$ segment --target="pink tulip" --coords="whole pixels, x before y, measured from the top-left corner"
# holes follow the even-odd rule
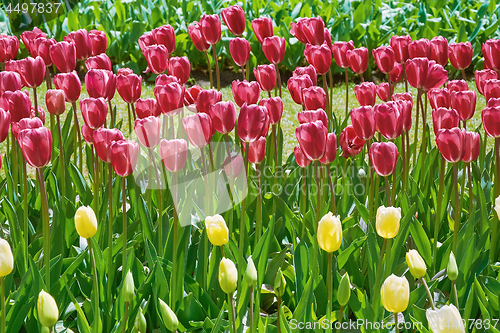
[[[322,109],[317,109],[319,110],[306,111],[302,111],[297,114],[298,120],[300,124],[303,124],[311,122],[321,121],[326,128],[328,128],[328,121],[326,112]]]
[[[368,140],[372,138],[375,134],[376,128],[374,115],[374,111],[372,106],[362,106],[358,108],[353,108],[351,111],[351,120],[354,131],[357,137],[364,140]]]
[[[135,122],[134,130],[141,145],[146,148],[151,149],[155,147],[159,144],[160,140],[160,133],[161,123],[158,117],[150,116],[142,119],[136,119]]]
[[[135,103],[139,99],[141,95],[142,87],[142,77],[134,74],[128,75],[120,75],[116,76],[116,89],[121,97],[126,103],[131,104]]]
[[[302,74],[304,75],[293,76],[289,79],[287,83],[287,87],[294,102],[298,104],[303,104],[302,97],[302,89],[310,87],[314,84],[313,83],[311,79],[308,74]]]
[[[111,162],[110,153],[110,147],[113,142],[118,141],[125,140],[125,139],[121,131],[115,128],[111,129],[108,129],[100,127],[93,132],[93,140],[95,149],[100,159],[104,162],[109,163]]]
[[[179,114],[183,107],[185,88],[178,83],[174,82],[166,85],[159,86],[155,86],[154,90],[154,94],[163,114],[166,114],[167,116],[171,116]]]
[[[449,45],[449,56],[450,62],[454,68],[459,70],[463,70],[469,67],[472,61],[473,52],[472,45],[469,41],[464,43],[454,43]]]
[[[368,49],[365,47],[355,49],[351,50],[347,50],[346,55],[349,66],[354,73],[360,74],[364,73],[368,69],[369,56]]]
[[[226,134],[230,133],[234,129],[236,122],[237,116],[236,111],[236,107],[232,101],[224,102],[221,101],[210,105],[209,114],[212,120],[213,129],[218,132],[222,134]]]
[[[296,67],[294,71],[293,72],[293,77],[294,77],[302,75],[308,75],[310,78],[314,86],[315,85],[317,84],[317,74],[315,69],[314,66],[310,65],[309,66],[303,67]]]
[[[85,61],[85,65],[87,69],[87,70],[96,69],[102,69],[112,71],[112,66],[110,58],[104,53],[98,55],[90,57]]]
[[[260,65],[253,69],[254,75],[256,79],[260,86],[261,90],[269,92],[273,90],[276,84],[276,78],[277,78],[275,66],[271,65]]]
[[[249,144],[248,157],[249,161],[252,163],[256,164],[260,163],[264,160],[266,153],[266,138],[264,137],[260,137],[260,138],[253,142]]]
[[[464,157],[465,153],[465,137],[464,132],[457,127],[455,127],[451,129],[443,129],[439,130],[436,136],[436,143],[442,155],[445,160],[451,163],[455,163],[459,161]]]
[[[88,71],[85,77],[85,85],[88,93],[90,97],[97,98],[102,97],[108,101],[109,101],[113,98],[116,91],[116,76],[111,71],[103,70],[99,70],[93,69]]]
[[[228,29],[233,35],[240,36],[244,33],[246,23],[244,10],[238,5],[234,5],[226,8],[222,9],[221,16],[224,22]]]
[[[379,98],[384,102],[388,102],[391,98],[391,89],[390,85],[386,82],[382,82],[384,83],[380,83],[376,88],[376,92]]]
[[[143,50],[143,52],[148,64],[148,69],[155,74],[160,74],[164,73],[167,68],[168,64],[168,52],[167,48],[163,45],[154,45],[148,46]]]
[[[484,108],[481,115],[481,119],[483,124],[484,129],[488,136],[496,138],[500,137],[500,106],[489,106]]]
[[[177,172],[183,169],[186,163],[187,159],[187,153],[188,149],[187,146],[187,142],[183,139],[178,139],[168,140],[162,139],[160,142],[159,153],[163,163],[166,169],[171,172]]]
[[[267,59],[273,64],[277,64],[283,61],[285,54],[286,43],[284,38],[276,36],[270,36],[272,37],[267,37],[263,39],[262,45],[262,49]]]
[[[246,103],[241,106],[239,117],[238,115],[237,129],[237,133],[242,142],[248,143],[252,142],[258,139],[262,134],[269,120],[269,116],[267,112],[266,108],[258,105],[247,105]]]
[[[135,108],[137,116],[139,119],[143,119],[147,117],[152,116],[158,117],[161,113],[161,110],[156,100],[156,99],[153,98],[145,99],[140,98],[136,101]]]
[[[171,54],[175,51],[176,47],[176,43],[175,34],[174,28],[170,25],[167,24],[159,27],[152,30],[152,34],[156,42],[156,44],[160,45],[164,45],[167,49],[168,53]]]
[[[91,128],[95,130],[103,126],[106,120],[107,115],[108,111],[108,107],[106,102],[104,98],[85,98],[80,101],[80,108],[86,125]]]
[[[383,177],[388,176],[394,173],[396,169],[397,164],[397,160],[399,155],[397,147],[393,142],[376,142],[371,145],[369,150],[369,154],[370,160],[377,174]]]
[[[327,138],[327,129],[322,122],[318,120],[314,122],[310,122],[299,125],[295,132],[296,136],[302,150],[308,159],[313,160],[317,160],[321,159],[324,155],[326,150]]]
[[[92,56],[96,56],[98,55],[105,54],[107,47],[107,37],[105,32],[104,31],[94,30],[90,30],[89,32],[89,36],[91,43]]]
[[[114,141],[110,146],[110,158],[113,169],[115,173],[122,177],[126,177],[132,174],[135,169],[137,162],[139,154],[139,146],[136,142],[128,140],[122,140],[120,141]]]
[[[76,50],[76,56],[77,60],[83,60],[89,58],[92,54],[92,45],[90,37],[88,31],[84,29],[79,29],[79,30],[71,32],[65,37],[64,36],[64,41],[71,42],[71,41],[75,44]]]
[[[274,36],[272,21],[270,18],[264,17],[260,17],[262,18],[258,18],[251,21],[251,25],[255,35],[260,44],[262,44],[265,38],[268,37]]]
[[[391,37],[390,41],[390,45],[393,50],[395,54],[395,59],[397,63],[404,64],[409,58],[408,46],[412,41],[411,37],[409,35],[403,36],[397,36],[395,35]]]
[[[64,91],[66,102],[71,103],[75,102],[79,99],[81,92],[81,83],[76,71],[68,73],[61,73],[57,74],[54,78],[54,84],[56,89],[60,89]],[[87,87],[90,96],[91,88]]]
[[[347,159],[347,158],[352,157],[360,153],[364,145],[365,141],[357,136],[352,125],[350,125],[343,129],[338,139],[339,144],[343,152],[343,157]]]
[[[381,46],[372,51],[376,63],[381,72],[385,74],[389,74],[392,70],[394,68],[395,60],[395,54],[391,47]]]
[[[432,115],[433,127],[435,135],[437,135],[438,131],[442,129],[450,129],[454,127],[458,127],[459,123],[459,116],[456,110],[452,109],[447,109],[442,107],[432,111]]]
[[[465,153],[463,157],[462,156],[462,161],[466,163],[469,163],[476,160],[479,156],[480,152],[480,146],[481,142],[479,133],[475,132],[465,132],[464,135],[465,136],[464,145]]]
[[[431,51],[430,42],[428,39],[422,38],[421,39],[413,41],[408,45],[408,51],[410,59],[421,58],[430,58],[431,56]]]
[[[66,73],[76,70],[76,48],[74,43],[70,42],[62,41],[50,46],[49,51],[52,61],[59,71]]]
[[[349,64],[347,58],[347,51],[350,50],[354,50],[354,45],[352,41],[346,42],[341,41],[333,43],[332,48],[332,53],[335,61],[338,66],[345,69],[349,67]]]
[[[188,28],[189,35],[195,46],[200,52],[204,52],[208,50],[210,47],[210,45],[205,39],[201,32],[201,25],[197,22],[196,21],[189,25]]]
[[[332,55],[331,51],[326,44],[318,45],[320,46],[315,46],[308,44],[305,49],[304,53],[306,58],[311,65],[313,65],[317,73],[321,75],[326,74],[330,69],[331,64],[332,60]]]
[[[433,88],[428,91],[428,97],[431,108],[431,109],[436,110],[441,107],[446,108],[448,108],[447,109],[451,107],[451,98],[449,90],[445,88],[441,89],[437,88]]]
[[[5,63],[8,61],[13,60],[16,56],[18,52],[19,48],[19,41],[16,36],[4,35],[0,35],[0,63]]]
[[[193,146],[200,148],[207,146],[209,144],[212,134],[212,121],[209,115],[205,113],[199,113],[190,115],[182,119],[183,126],[187,134],[189,140]]]
[[[52,151],[52,135],[49,129],[42,127],[31,129],[25,129],[18,133],[17,138],[25,159],[32,167],[41,168],[45,166],[50,162]]]
[[[308,159],[303,152],[300,146],[295,146],[294,151],[294,155],[296,162],[299,166],[304,168],[308,166],[311,162],[312,161]]]
[[[244,66],[248,62],[250,55],[251,48],[250,44],[246,39],[242,38],[234,38],[229,41],[229,48],[231,56],[235,63],[239,66]]]
[[[199,23],[201,27],[201,31],[202,35],[207,43],[211,45],[217,44],[221,38],[221,22],[218,15],[202,15],[201,19],[200,19]]]
[[[364,82],[359,85],[355,85],[355,95],[358,101],[361,106],[371,106],[375,105],[376,99],[376,90],[377,86],[372,82]]]
[[[452,108],[457,111],[461,121],[465,121],[471,119],[474,114],[476,106],[476,102],[477,98],[475,91],[466,90],[468,91],[457,91],[459,92],[453,91],[451,93],[451,102]]]
[[[390,102],[380,104],[375,106],[374,109],[375,114],[374,115],[375,122],[377,129],[385,138],[389,140],[393,140],[400,136],[402,132],[403,121],[402,116],[395,102]]]
[[[483,69],[485,70],[479,70],[475,71],[475,81],[477,89],[480,94],[484,95],[484,85],[487,80],[495,79],[499,79],[497,73],[493,70],[487,69]]]
[[[326,94],[323,88],[316,86],[312,86],[307,88],[302,89],[302,99],[306,110],[326,109],[326,105],[327,101]]]
[[[437,63],[442,66],[445,66],[448,62],[448,43],[447,39],[441,36],[437,36],[433,38],[432,38],[430,42],[430,48],[431,52],[430,56],[430,60],[434,60]]]
[[[222,101],[222,93],[218,91],[215,89],[210,89],[208,90],[202,90],[198,95],[196,104],[198,112],[209,113],[209,109],[211,105],[215,104]]]
[[[259,99],[260,95],[260,88],[258,82],[254,81],[249,82],[247,81],[241,81],[237,80],[232,82],[232,93],[235,101],[237,105],[241,107],[245,103],[248,105],[257,103]]]
[[[283,102],[281,98],[279,97],[273,97],[275,98],[262,99],[260,100],[259,105],[265,107],[269,115],[270,120],[270,124],[276,124],[280,122],[282,116],[283,110]]]

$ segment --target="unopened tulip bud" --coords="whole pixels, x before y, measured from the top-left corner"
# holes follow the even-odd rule
[[[464,333],[465,331],[463,320],[460,314],[458,309],[452,304],[448,305],[444,305],[441,309],[436,310],[428,309],[426,311],[426,317],[429,324],[429,328],[435,333],[443,333],[447,332],[454,333]]]
[[[251,257],[251,255],[248,259],[247,266],[245,273],[245,277],[248,284],[248,285],[253,287],[254,286],[257,284],[257,271],[254,263]]]
[[[162,320],[167,329],[173,332],[175,332],[177,329],[179,323],[178,322],[177,316],[175,314],[171,309],[163,300],[159,299],[159,307]]]
[[[376,229],[378,234],[382,237],[388,239],[394,238],[397,234],[399,230],[400,225],[401,213],[401,208],[389,207],[381,206],[377,209],[376,222]]]
[[[146,319],[143,313],[141,308],[140,307],[137,316],[135,320],[133,331],[135,333],[146,333],[147,325]]]
[[[56,323],[58,319],[59,313],[57,305],[53,297],[49,294],[42,290],[39,294],[37,303],[38,319],[42,326],[53,327]]]
[[[317,234],[318,241],[320,248],[329,253],[333,252],[339,249],[341,245],[342,241],[342,226],[340,220],[338,216],[334,216],[331,212],[329,212],[318,221]]]
[[[348,273],[346,272],[341,279],[340,283],[339,284],[337,297],[338,301],[341,306],[345,306],[348,302],[350,298],[351,289],[350,285],[350,281]]]
[[[205,221],[207,232],[208,237],[211,243],[215,246],[221,246],[227,243],[229,238],[229,231],[223,217],[218,214],[212,216],[207,216]]]
[[[426,265],[423,259],[418,252],[419,251],[414,250],[410,250],[410,251],[406,253],[406,261],[409,268],[411,274],[417,279],[424,277],[426,273]]]
[[[236,267],[234,263],[229,259],[223,258],[220,263],[219,268],[219,283],[221,288],[225,293],[230,294],[234,292],[237,288],[238,272]]]
[[[81,206],[77,211],[75,215],[75,226],[78,233],[81,237],[86,238],[91,238],[96,234],[97,230],[97,220],[93,209],[87,206]]]
[[[282,273],[281,268],[279,268],[277,273],[276,276],[274,284],[274,291],[276,295],[276,296],[281,297],[284,295],[286,286],[286,281]]]
[[[495,206],[494,208],[496,212],[499,219],[500,219],[500,196],[495,199]]]
[[[447,269],[447,273],[448,277],[451,281],[455,281],[458,277],[458,273],[459,274],[457,265],[455,257],[453,253],[454,252],[450,252],[449,263],[448,261]]]
[[[12,250],[8,242],[4,239],[0,239],[0,277],[4,277],[8,275],[12,272],[14,266]]]
[[[399,277],[393,274],[386,279],[381,288],[381,300],[384,307],[388,312],[396,313],[405,311],[408,305],[410,292],[408,280],[404,277]]]
[[[51,333],[51,332],[50,328],[46,327],[47,326],[42,326],[41,333]]]
[[[126,275],[125,280],[123,284],[122,291],[124,300],[126,303],[131,302],[134,296],[134,289],[135,289],[133,276],[130,270]]]

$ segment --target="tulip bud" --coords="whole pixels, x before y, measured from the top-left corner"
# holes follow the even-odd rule
[[[162,320],[167,329],[173,332],[175,332],[177,329],[179,323],[177,317],[173,311],[171,309],[163,300],[159,299],[158,298],[159,304],[159,308]]]
[[[458,277],[458,273],[459,274],[457,265],[455,257],[453,253],[454,252],[450,252],[449,261],[447,267],[447,273],[448,277],[451,281],[455,281]]]
[[[414,250],[410,250],[410,251],[406,253],[406,261],[409,268],[411,274],[417,279],[424,277],[426,273],[426,265],[423,259],[418,252],[419,251]]]
[[[341,306],[345,306],[348,302],[350,298],[351,289],[350,284],[349,274],[346,272],[342,277],[340,282],[339,284],[337,297],[338,301]]]
[[[452,304],[448,305],[444,305],[441,309],[436,310],[428,309],[426,310],[426,314],[427,320],[429,324],[429,328],[435,333],[442,333],[446,332],[459,333],[464,333],[465,331],[463,320],[457,308]]]
[[[9,244],[5,239],[1,238],[0,239],[0,277],[4,277],[8,275],[12,272],[14,265],[13,255],[12,252],[11,248]]]
[[[221,246],[227,243],[229,238],[229,232],[224,219],[221,215],[217,214],[213,216],[207,216],[205,220],[207,234],[210,241],[214,246]]]
[[[75,215],[75,226],[77,231],[81,237],[86,238],[91,238],[96,234],[97,230],[97,221],[96,216],[92,208],[87,206],[82,206],[78,208],[78,209]]]
[[[397,234],[399,230],[400,225],[401,213],[401,208],[389,207],[381,206],[377,209],[376,220],[376,225],[377,233],[382,237],[387,239],[394,238]]]
[[[396,313],[405,311],[408,305],[410,292],[408,280],[404,277],[399,277],[393,274],[391,274],[384,282],[381,288],[381,300],[384,307],[388,312]]]
[[[236,267],[234,263],[229,259],[223,258],[220,263],[219,268],[219,283],[221,288],[225,293],[230,294],[234,292],[237,288],[238,272]]]
[[[146,319],[141,308],[139,308],[139,310],[135,320],[133,331],[135,333],[146,333],[147,325]]]
[[[254,263],[251,256],[248,258],[247,267],[245,273],[245,278],[249,286],[255,286],[257,283],[257,271]]]
[[[339,249],[342,243],[342,226],[340,221],[339,216],[334,216],[330,211],[318,222],[317,231],[317,235],[318,241],[320,248],[329,253],[333,252]]]
[[[282,273],[281,268],[278,268],[278,272],[277,272],[274,284],[274,291],[277,297],[281,297],[284,295],[286,286],[286,281]]]
[[[41,333],[51,333],[51,332],[50,328],[46,327],[47,326],[42,326]]]
[[[38,318],[41,325],[49,328],[54,326],[58,320],[59,314],[58,308],[56,303],[53,297],[49,294],[42,290],[39,294],[38,298],[37,305]]]
[[[123,298],[126,303],[131,302],[134,296],[134,289],[135,289],[133,276],[131,272],[132,271],[128,271],[125,278],[122,289]]]

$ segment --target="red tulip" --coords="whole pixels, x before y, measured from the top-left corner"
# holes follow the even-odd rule
[[[94,144],[93,137],[94,130],[89,127],[84,123],[81,128],[81,132],[84,139],[87,144]]]
[[[1,71],[0,74],[0,96],[2,96],[5,91],[16,91],[21,89],[22,85],[21,76],[16,72],[5,71]]]
[[[156,100],[156,99],[153,98],[145,99],[140,98],[136,101],[135,108],[137,116],[139,119],[143,119],[147,117],[152,116],[158,117],[161,113],[161,110]]]
[[[294,156],[296,161],[299,166],[304,168],[308,166],[311,162],[312,161],[308,159],[303,152],[300,146],[295,146],[294,151]]]
[[[457,127],[450,129],[443,129],[439,130],[436,136],[436,143],[444,159],[450,163],[454,163],[460,161],[464,157],[465,151],[465,136],[463,131]]]
[[[403,66],[400,64],[396,62],[393,69],[390,74],[390,81],[394,83],[398,83],[402,82],[404,78],[403,75]]]
[[[38,56],[39,57],[34,58],[30,57],[17,61],[16,62],[17,71],[21,77],[22,84],[27,87],[34,88],[39,86],[43,83],[45,76],[45,64],[42,58]]]
[[[454,43],[449,45],[449,56],[450,62],[455,69],[461,70],[465,69],[469,67],[472,61],[473,51],[472,46],[470,42],[466,42],[464,43]]]
[[[412,114],[413,102],[412,100],[400,99],[396,99],[396,100],[393,98],[400,113],[402,118],[403,124],[403,132],[409,131],[411,129],[412,123]],[[406,94],[410,94],[412,93],[408,93]]]
[[[304,74],[302,75],[294,76],[290,77],[288,81],[287,82],[287,87],[294,102],[298,104],[303,104],[302,97],[302,89],[310,87],[314,84],[313,83],[311,79],[308,74]]]
[[[389,102],[377,105],[374,108],[374,117],[377,130],[388,140],[393,140],[400,136],[402,132],[403,120],[402,116],[395,102]]]
[[[209,109],[211,105],[215,104],[222,101],[222,93],[214,89],[211,89],[207,90],[202,90],[198,95],[196,104],[198,112],[209,113]]]
[[[500,40],[494,39],[488,39],[482,46],[482,51],[484,58],[484,65],[485,69],[489,69],[497,71],[500,70]]]
[[[442,129],[450,129],[454,127],[458,127],[459,123],[459,115],[455,109],[448,109],[441,107],[437,109],[432,111],[433,129],[436,136],[438,131]]]
[[[98,55],[90,57],[86,60],[85,61],[85,65],[88,71],[92,69],[102,69],[112,71],[112,66],[110,58],[104,53]]]
[[[314,46],[310,44],[307,44],[304,53],[307,60],[311,65],[313,65],[317,73],[322,75],[327,73],[330,69],[332,57],[331,51],[326,44],[323,44],[318,46]]]
[[[19,48],[19,41],[16,36],[4,35],[0,35],[0,63],[5,63],[15,58],[18,52]]]
[[[313,17],[311,18],[305,18],[298,21],[297,26],[298,30],[300,30],[307,41],[307,43],[314,45],[320,45],[324,43],[325,37],[325,26],[323,21],[321,17]]]
[[[149,46],[156,45],[156,41],[151,33],[147,33],[140,36],[138,42],[140,47],[143,53],[144,53],[145,48]]]
[[[235,5],[222,9],[221,16],[224,22],[228,29],[233,35],[240,36],[244,33],[245,29],[246,22],[245,17],[245,13],[242,8],[238,5]]]
[[[54,78],[54,82],[56,89],[60,89],[64,91],[66,102],[72,103],[77,101],[79,99],[81,92],[81,83],[76,71],[68,73],[61,73],[57,74]],[[88,86],[87,88],[90,96],[90,90]]]
[[[448,73],[441,65],[437,64],[433,61],[429,61],[428,70],[425,84],[423,88],[424,92],[429,90],[433,88],[436,88],[441,86],[445,83],[448,78]]]
[[[299,125],[295,132],[296,136],[302,150],[308,159],[313,160],[317,160],[321,159],[324,155],[326,150],[327,138],[327,129],[322,122],[319,120],[314,122],[310,122]]]
[[[261,90],[269,92],[273,90],[276,84],[276,73],[275,66],[271,65],[260,65],[253,69],[254,75],[256,79],[260,86]]]
[[[136,142],[128,140],[113,141],[110,146],[110,158],[112,166],[116,174],[123,177],[126,177],[133,173],[136,166],[139,154],[139,146]]]
[[[303,25],[299,23],[304,20],[307,20],[307,18],[298,18],[297,23],[293,22],[290,23],[291,27],[290,28],[290,33],[302,43],[304,44],[308,44],[309,43],[303,31]]]
[[[153,37],[158,45],[164,45],[167,49],[168,53],[171,54],[175,51],[176,47],[176,43],[175,34],[174,28],[170,25],[167,24],[159,27],[152,30],[152,33]]]
[[[93,133],[93,140],[96,152],[101,160],[104,162],[109,163],[111,162],[110,155],[110,147],[113,142],[125,140],[125,139],[121,131],[115,128],[111,129],[103,128],[102,127],[97,129]]]
[[[360,74],[364,73],[368,67],[369,56],[368,49],[365,47],[355,49],[351,50],[347,50],[346,56],[349,66],[354,73]]]
[[[238,117],[237,128],[237,133],[241,141],[248,143],[252,142],[258,139],[262,134],[265,128],[268,124],[269,118],[266,108],[258,105],[248,105],[244,103],[240,110],[240,113]]]
[[[47,90],[45,97],[46,104],[47,110],[50,114],[55,115],[61,115],[65,110],[65,94],[63,90],[58,89],[56,90]]]
[[[48,39],[44,37],[39,37],[33,41],[32,48],[33,56],[38,57],[36,56],[40,56],[43,60],[46,68],[47,67],[52,66],[53,63],[50,54],[50,47],[56,43],[57,42],[53,39]]]
[[[413,105],[413,99],[412,94],[411,92],[407,92],[405,93],[394,93],[392,97],[393,101],[396,101],[403,100],[411,102]]]
[[[325,42],[331,51],[332,48],[332,40],[330,32],[327,28],[324,28],[324,44]]]
[[[195,85],[191,87],[187,89],[186,89],[184,97],[184,105],[194,112],[196,112],[196,105],[197,97],[202,90],[204,89],[197,85]]]
[[[105,54],[107,47],[107,37],[105,32],[104,31],[96,30],[90,30],[89,32],[89,36],[91,43],[92,56],[96,56],[101,54]]]
[[[231,156],[227,156],[223,163],[223,169],[227,177],[234,180],[235,179],[239,176],[244,169],[244,161],[242,155],[238,154],[232,154]]]
[[[405,64],[406,68],[406,72],[408,83],[413,87],[418,89],[422,89],[426,83],[428,70],[429,66],[429,60],[426,58],[420,57],[418,58],[408,59]]]
[[[183,107],[185,88],[178,83],[174,82],[166,85],[159,86],[155,86],[154,90],[154,94],[163,114],[170,116],[179,114]]]
[[[166,85],[172,83],[180,83],[178,78],[177,77],[172,75],[161,74],[157,76],[157,77],[155,80],[155,86],[159,86]]]
[[[256,141],[249,143],[248,158],[250,162],[256,164],[260,163],[264,160],[266,153],[266,139],[265,137],[261,137],[256,140]]]
[[[268,60],[273,64],[277,64],[283,61],[285,54],[286,43],[284,38],[276,36],[273,36],[264,38],[262,45],[262,49],[264,54]]]
[[[421,39],[410,42],[408,46],[408,51],[410,59],[419,58],[429,58],[431,57],[431,53],[430,42],[429,40],[425,38],[421,38]]]
[[[14,136],[18,141],[20,145],[20,143],[18,135],[21,131],[28,129],[33,129],[43,127],[43,123],[40,119],[35,117],[36,118],[24,118],[19,121],[20,122],[12,123],[12,125],[11,125]]]
[[[38,106],[38,116],[36,116],[35,108],[36,107],[32,106],[30,112],[30,118],[36,118],[40,119],[43,124],[45,124],[45,110],[41,107],[43,106]]]
[[[487,107],[493,107],[500,106],[500,98],[492,98],[490,99],[489,99],[487,103]]]
[[[93,69],[88,71],[85,77],[85,85],[88,93],[90,97],[97,98],[102,97],[108,101],[110,101],[114,96],[116,89],[116,76],[110,71]]]
[[[384,102],[388,102],[391,98],[391,88],[389,84],[390,83],[384,82],[376,86],[376,92],[379,98]]]
[[[186,163],[187,159],[187,153],[188,149],[187,147],[187,143],[184,139],[180,139],[168,140],[162,139],[160,142],[159,153],[163,163],[166,169],[171,172],[177,172],[183,169]]]
[[[306,110],[326,109],[326,105],[327,101],[326,94],[323,88],[316,86],[312,86],[307,88],[302,89],[302,99]]]
[[[375,134],[376,128],[375,124],[374,111],[372,106],[362,106],[358,108],[353,108],[351,111],[351,120],[354,131],[357,137],[364,140],[368,140],[372,138]]]
[[[461,91],[465,91],[469,90],[469,87],[466,81],[464,80],[452,80],[447,82],[447,88],[449,89],[450,93],[455,91],[456,92]]]
[[[47,38],[47,34],[43,32],[39,28],[35,27],[32,31],[26,31],[21,34],[21,39],[26,48],[31,55],[33,56],[32,49],[33,41],[38,38],[42,37],[43,38]],[[18,42],[17,44],[17,48],[19,48]]]
[[[210,141],[212,134],[212,121],[209,115],[205,113],[199,113],[190,115],[182,119],[183,126],[187,134],[189,140],[193,146],[201,148],[207,146]]]
[[[121,75],[125,76],[134,74],[134,71],[131,69],[126,67],[122,67],[118,69],[116,75]]]
[[[489,106],[484,108],[481,115],[481,119],[485,130],[488,136],[496,138],[500,137],[500,106]]]
[[[71,32],[64,38],[65,41],[70,42],[72,41],[75,45],[76,49],[76,56],[77,60],[82,60],[86,59],[92,55],[92,46],[89,34],[87,30],[83,29],[79,29],[79,30]]]
[[[107,115],[108,111],[108,107],[106,102],[104,98],[85,98],[80,101],[80,107],[83,117],[85,124],[91,128],[95,130],[100,127],[104,125]]]
[[[71,42],[62,41],[50,46],[49,50],[50,56],[54,65],[56,66],[58,70],[64,73],[70,72],[76,70],[76,52],[75,43]]]
[[[341,41],[333,43],[332,48],[332,53],[335,61],[338,66],[345,69],[349,67],[349,64],[347,58],[347,51],[350,50],[354,50],[354,45],[352,41],[347,42]]]
[[[140,99],[142,88],[142,77],[134,74],[129,75],[118,75],[116,78],[116,89],[124,101],[129,104],[132,104],[136,102],[139,97]]]
[[[442,66],[445,66],[448,62],[448,43],[447,39],[441,36],[437,36],[433,38],[432,38],[430,42],[430,49],[431,51],[430,56],[430,60],[434,60],[437,63]]]
[[[161,123],[158,117],[150,116],[142,119],[136,119],[135,122],[134,130],[141,145],[149,149],[156,147],[160,141],[160,133]]]
[[[232,82],[232,93],[235,101],[237,105],[241,107],[245,103],[248,105],[257,103],[259,99],[260,95],[260,88],[258,82],[254,81],[249,82],[247,81],[241,81],[237,80]]]
[[[397,36],[395,35],[391,37],[390,41],[390,45],[393,50],[395,54],[395,59],[397,63],[404,64],[409,58],[408,46],[412,41],[411,37],[409,35],[403,36]]]
[[[381,46],[372,51],[376,63],[381,72],[385,74],[389,74],[392,70],[394,68],[395,60],[395,56],[394,51],[389,47],[385,46]]]
[[[475,132],[465,132],[464,135],[465,136],[464,145],[465,153],[462,159],[463,162],[469,163],[476,160],[479,156],[480,152],[480,143],[481,145],[480,137],[479,133]]]
[[[352,125],[350,125],[343,129],[339,137],[339,143],[341,148],[343,152],[343,157],[347,159],[347,158],[352,157],[360,153],[364,145],[365,141],[357,136]]]
[[[356,85],[354,91],[355,91],[355,95],[358,101],[361,106],[371,106],[375,105],[376,99],[376,90],[377,86],[372,82],[364,82],[359,85]]]
[[[11,115],[11,122],[18,122],[24,118],[30,118],[31,108],[31,101],[28,92],[18,91],[13,92],[5,92],[3,96],[8,104],[8,110]]]
[[[397,164],[397,160],[399,155],[397,147],[393,142],[376,142],[371,145],[369,150],[369,154],[370,160],[377,174],[384,177],[393,174],[396,169]]]
[[[229,41],[229,48],[231,56],[235,63],[240,67],[244,65],[248,62],[250,55],[251,48],[250,44],[246,39],[242,38],[234,38]]]
[[[268,113],[270,120],[270,124],[276,124],[280,122],[282,116],[283,110],[283,102],[281,98],[279,97],[273,97],[275,98],[262,99],[260,100],[259,105],[265,107]]]
[[[485,81],[483,89],[484,95],[487,101],[492,98],[500,98],[500,80],[496,79],[490,79],[492,80],[487,80]]]
[[[471,119],[474,114],[475,110],[477,97],[475,91],[466,90],[468,91],[457,91],[459,92],[453,91],[451,93],[451,102],[452,108],[456,110],[460,118],[460,120],[465,121]]]
[[[428,97],[431,108],[431,109],[436,110],[441,107],[442,107],[447,109],[451,107],[451,99],[449,90],[445,88],[441,89],[437,88],[433,88],[428,91]]]
[[[196,21],[192,24],[188,26],[188,31],[189,35],[193,42],[195,46],[199,51],[204,52],[208,50],[210,46],[207,42],[203,36],[201,32],[201,25],[197,22]]]
[[[296,67],[294,71],[293,72],[293,77],[294,77],[302,75],[308,75],[310,78],[314,86],[315,85],[317,84],[317,74],[315,69],[314,66],[310,65],[309,66],[303,67]]]
[[[272,21],[270,18],[264,17],[260,17],[262,18],[258,18],[251,21],[251,25],[255,35],[260,44],[262,44],[265,38],[268,37],[274,36],[273,26]]]
[[[335,133],[329,133],[327,134],[326,145],[325,153],[323,156],[319,161],[323,164],[328,164],[332,163],[335,159],[337,155],[337,139]]]
[[[236,107],[232,101],[224,102],[221,101],[210,105],[209,112],[210,117],[212,120],[212,125],[214,130],[222,134],[228,134],[234,129],[237,117],[236,111]]]
[[[148,69],[155,74],[160,74],[164,73],[167,68],[168,64],[168,52],[167,48],[163,45],[154,45],[144,48],[143,52],[148,64]]]
[[[479,70],[475,71],[475,81],[477,89],[480,94],[484,95],[484,85],[487,80],[494,79],[498,79],[498,77],[497,73],[493,70],[487,69],[483,69],[485,70]]]
[[[208,44],[212,45],[216,44],[220,41],[221,37],[221,22],[218,15],[202,15],[201,19],[200,19],[199,23],[201,27],[201,32],[204,39]]]
[[[7,137],[9,133],[9,129],[11,121],[11,114],[7,111],[6,111],[1,108],[0,109],[0,142],[4,142]]]
[[[50,162],[52,151],[52,135],[49,129],[42,127],[31,129],[25,129],[18,133],[17,138],[25,159],[32,167],[41,168],[45,166]]]
[[[328,128],[328,121],[326,113],[323,109],[317,109],[319,110],[306,111],[302,111],[297,114],[298,120],[300,124],[303,124],[311,122],[321,121],[326,128]]]

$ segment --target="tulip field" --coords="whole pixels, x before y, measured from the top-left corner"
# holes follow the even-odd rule
[[[0,256],[0,333],[20,333],[313,332],[500,332],[500,65],[499,10],[495,2],[320,2],[268,2],[257,0],[243,3],[172,1],[86,1],[61,3],[7,2],[0,4]]]

